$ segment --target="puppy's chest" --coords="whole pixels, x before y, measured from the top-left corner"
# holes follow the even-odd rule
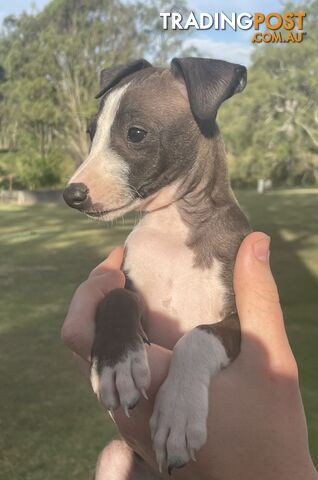
[[[124,268],[135,288],[144,300],[147,313],[146,329],[150,340],[167,348],[172,348],[176,342],[185,332],[198,325],[206,323],[215,323],[221,320],[226,290],[222,280],[222,266],[216,258],[211,268],[202,268],[195,266],[195,253],[185,244],[189,233],[185,225],[181,224],[179,217],[173,214],[169,216],[154,212],[146,216],[127,238]]]

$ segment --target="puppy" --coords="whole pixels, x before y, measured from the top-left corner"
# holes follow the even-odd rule
[[[65,202],[92,217],[108,221],[134,210],[144,211],[143,217],[127,238],[122,268],[127,278],[125,289],[112,290],[99,305],[96,320],[96,331],[91,356],[91,380],[94,391],[107,410],[123,407],[127,413],[147,391],[151,380],[144,343],[153,342],[173,351],[170,371],[157,396],[150,424],[155,452],[160,471],[165,464],[169,470],[185,465],[205,443],[207,438],[208,392],[211,379],[238,356],[240,348],[240,329],[232,285],[233,266],[238,248],[250,227],[235,198],[229,183],[224,145],[216,123],[217,112],[223,101],[243,90],[246,84],[246,69],[242,66],[218,60],[195,58],[174,58],[169,68],[153,68],[145,59],[101,71],[100,109],[90,125],[91,148],[88,158],[75,173],[64,192]]]

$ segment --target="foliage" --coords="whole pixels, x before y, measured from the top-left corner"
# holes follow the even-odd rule
[[[185,0],[147,0],[144,4],[137,0],[53,0],[40,12],[32,15],[24,13],[18,17],[10,16],[4,19],[0,37],[0,150],[9,150],[11,154],[0,154],[0,174],[13,173],[20,186],[31,188],[58,185],[65,181],[69,172],[84,160],[88,152],[87,121],[96,107],[94,96],[98,90],[98,72],[103,68],[144,56],[155,64],[165,64],[173,55],[190,54],[181,48],[185,34],[177,31],[162,31],[159,11],[183,11],[186,7]],[[274,184],[296,185],[310,184],[318,181],[318,68],[317,42],[318,0],[310,0],[306,8],[307,16],[304,23],[307,34],[302,44],[257,45],[252,56],[248,85],[244,93],[233,98],[221,108],[219,119],[229,152],[230,171],[235,186],[254,185],[258,178],[271,178]],[[285,5],[287,10],[297,10],[296,5],[291,2]]]
[[[181,49],[182,43],[178,32],[165,31],[161,36],[158,20],[160,10],[184,9],[183,0],[177,0],[176,6],[168,0],[150,0],[146,2],[118,0],[52,0],[41,12],[32,15],[24,13],[18,17],[10,16],[4,19],[0,40],[0,148],[15,151],[15,155],[5,158],[13,162],[5,168],[11,173],[16,173],[20,183],[29,188],[58,184],[62,179],[64,165],[73,161],[73,168],[83,161],[88,151],[88,141],[86,132],[88,119],[96,108],[94,97],[98,90],[98,72],[103,68],[145,56],[156,62],[164,63]]]
[[[224,106],[220,116],[220,121],[230,152],[230,160],[231,172],[234,182],[239,185],[254,184],[257,178],[271,178],[276,185],[284,183],[288,185],[318,182],[318,57],[317,52],[318,34],[317,30],[318,12],[318,0],[312,0],[306,7],[307,16],[304,24],[307,35],[302,44],[266,45],[256,48],[252,56],[252,65],[249,70],[247,87],[244,93],[234,98]],[[290,3],[285,7],[289,10],[297,11],[295,4]]]

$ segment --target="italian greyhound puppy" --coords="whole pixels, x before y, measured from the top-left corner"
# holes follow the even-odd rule
[[[225,148],[216,123],[217,112],[223,101],[244,89],[247,75],[245,67],[219,60],[195,58],[174,58],[169,68],[155,68],[143,59],[126,65],[103,70],[101,74],[101,89],[96,98],[101,98],[99,110],[90,125],[91,148],[87,159],[74,174],[64,192],[64,199],[70,205],[91,217],[109,221],[134,210],[144,211],[144,215],[126,240],[122,269],[126,276],[126,288],[112,290],[99,305],[96,318],[96,332],[91,354],[91,383],[96,394],[106,408],[112,411],[122,406],[126,412],[135,406],[141,395],[146,395],[150,380],[145,344],[151,342],[173,350],[170,370],[156,397],[155,406],[150,423],[153,445],[160,472],[164,465],[170,470],[185,465],[205,443],[207,438],[208,393],[211,379],[237,357],[240,350],[240,328],[232,285],[233,266],[240,243],[251,229],[232,192],[227,172]]]

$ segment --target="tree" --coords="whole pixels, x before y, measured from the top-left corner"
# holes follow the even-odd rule
[[[164,38],[160,38],[158,21],[160,9],[184,9],[183,0],[174,5],[165,0],[150,0],[146,2],[117,0],[53,0],[40,12],[33,15],[23,13],[18,17],[10,16],[5,19],[0,37],[0,61],[5,73],[4,82],[0,71],[0,108],[1,142],[17,153],[6,158],[13,170],[17,169],[18,176],[26,186],[33,187],[61,182],[62,173],[72,162],[74,167],[81,163],[88,154],[87,121],[96,108],[94,97],[98,90],[99,71],[114,64],[127,62],[135,58],[147,57],[154,62],[165,62],[183,48],[179,32],[165,32]],[[37,169],[47,172],[43,176]]]
[[[318,18],[318,1],[314,0],[306,7],[307,17],[305,24],[307,36],[302,44],[265,45],[257,48],[252,57],[252,64],[249,70],[249,81],[245,93],[234,98],[221,112],[221,121],[230,151],[231,169],[234,180],[239,184],[254,183],[258,177],[270,178],[278,184],[298,184],[318,181],[318,63],[317,48],[318,36],[316,27]],[[286,10],[297,10],[296,4],[288,3]]]

